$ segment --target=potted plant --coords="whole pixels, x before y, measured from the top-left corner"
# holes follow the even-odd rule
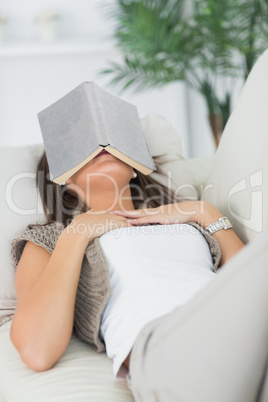
[[[124,64],[112,63],[102,73],[114,75],[111,83],[120,85],[122,89],[133,87],[138,91],[153,87],[158,87],[174,81],[182,81],[202,95],[207,105],[208,115],[216,146],[219,142],[220,135],[231,111],[232,88],[226,88],[223,95],[218,93],[218,82],[230,77],[235,78],[240,74],[245,62],[247,67],[243,74],[245,79],[257,56],[267,47],[268,7],[268,0],[196,0],[189,1],[182,0],[116,0],[116,5],[109,10],[109,16],[115,20],[116,24],[114,36],[118,46],[122,51],[124,58]],[[254,19],[251,13],[254,8]]]

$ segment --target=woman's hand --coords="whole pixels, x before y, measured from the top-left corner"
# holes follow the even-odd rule
[[[72,221],[65,229],[66,233],[70,233],[78,237],[87,244],[95,238],[100,236],[113,229],[121,227],[131,227],[131,225],[127,222],[125,217],[121,216],[117,216],[104,211],[96,210],[91,209],[85,213],[76,216]]]
[[[204,227],[218,220],[223,215],[214,206],[204,201],[185,201],[185,202],[163,205],[156,208],[149,208],[130,211],[114,211],[113,213],[116,215],[127,218],[127,222],[134,226],[142,225],[155,224],[153,223],[163,224],[186,223],[191,221],[199,223],[200,225]]]

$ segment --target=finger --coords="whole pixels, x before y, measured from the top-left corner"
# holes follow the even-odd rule
[[[135,225],[135,226],[139,225],[148,224],[159,224],[163,225],[178,224],[182,223],[180,219],[170,219],[169,217],[165,216],[158,215],[156,216],[145,216],[140,218],[132,219],[127,220],[126,222],[130,223],[131,225]]]
[[[114,213],[115,215],[133,218],[144,216],[153,215],[155,215],[159,213],[158,208],[148,208],[146,209],[132,210],[116,211],[112,211],[109,213]]]
[[[127,217],[137,217],[141,216],[143,212],[141,211],[143,210],[131,210],[129,211],[113,211],[109,212],[112,213],[118,216]]]
[[[150,216],[146,215],[148,216],[143,216],[138,218],[130,219],[129,218],[126,222],[131,224],[132,225],[140,225],[156,223],[160,223],[161,218],[159,217],[161,216]]]

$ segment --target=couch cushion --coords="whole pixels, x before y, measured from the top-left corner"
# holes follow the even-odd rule
[[[30,145],[32,146],[8,147],[0,147],[0,168],[1,172],[0,179],[0,188],[6,190],[1,192],[0,201],[1,220],[2,224],[0,227],[0,253],[1,257],[0,274],[0,325],[11,318],[13,316],[16,303],[16,298],[14,284],[15,271],[10,256],[10,247],[11,241],[20,231],[24,230],[27,224],[37,222],[42,223],[44,220],[43,210],[38,199],[35,183],[35,174],[37,162],[41,154],[43,148],[41,144]]]
[[[159,182],[174,190],[179,197],[180,200],[185,199],[198,200],[198,187],[195,182],[194,176],[190,166],[187,163],[182,154],[182,149],[180,136],[173,126],[162,116],[154,113],[151,113],[141,119],[141,123],[151,155],[155,157],[161,157],[166,162],[161,167],[167,176],[162,176],[158,173],[154,172],[150,176]]]
[[[267,156],[268,146],[268,49],[257,61],[248,78],[235,108],[228,121],[213,162],[211,172],[207,180],[202,198],[216,206],[223,214],[228,216],[234,227],[236,233],[245,243],[260,234],[263,230],[268,228],[268,183],[267,179],[268,173],[268,160]]]
[[[117,401],[118,402],[133,402],[133,398],[127,386],[127,382],[117,380],[113,377],[112,368],[112,362],[104,353],[98,354],[88,345],[82,342],[73,336],[67,349],[64,354],[54,367],[47,371],[38,373],[30,369],[25,366],[11,342],[9,337],[10,323],[9,321],[0,328],[0,399],[10,402],[82,402],[90,401],[97,402]]]

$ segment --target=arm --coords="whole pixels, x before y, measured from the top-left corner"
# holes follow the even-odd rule
[[[27,242],[17,268],[15,283],[18,301],[10,332],[12,341],[26,365],[34,370],[41,371],[51,368],[64,352],[68,346],[72,333],[75,298],[84,254],[87,243],[80,237],[67,233],[65,229],[60,235],[52,255],[47,251],[31,242]]]
[[[115,214],[126,217],[131,225],[144,225],[152,223],[166,224],[179,223],[186,223],[192,221],[198,223],[204,228],[210,224],[216,222],[219,218],[223,216],[217,208],[205,201],[185,201],[185,202],[163,205],[159,207],[129,211],[114,211]],[[217,240],[220,247],[222,256],[221,257],[220,266],[227,262],[231,257],[241,249],[244,245],[232,229],[221,230],[212,234]]]
[[[241,249],[245,246],[243,243],[235,233],[233,229],[229,229],[225,230],[220,230],[211,235],[215,237],[219,244],[221,250],[221,254],[220,267],[224,264],[234,255]],[[203,202],[204,207],[198,210],[193,220],[198,223],[205,228],[209,225],[217,221],[221,217],[223,216],[216,207],[206,202]]]
[[[32,369],[39,371],[47,370],[53,366],[66,350],[72,334],[76,294],[86,247],[90,241],[111,229],[122,226],[129,226],[122,217],[112,216],[106,213],[96,213],[91,211],[77,216],[61,233],[52,254],[28,240],[25,246],[17,268],[15,282],[18,301],[10,332],[11,339],[25,364]]]

